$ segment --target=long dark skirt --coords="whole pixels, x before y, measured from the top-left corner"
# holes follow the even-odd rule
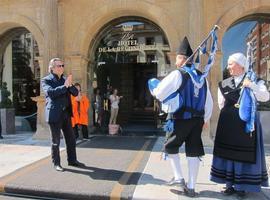
[[[268,187],[268,176],[267,172],[265,159],[263,139],[262,130],[261,124],[259,118],[259,114],[257,114],[256,119],[256,131],[257,135],[256,152],[256,163],[254,164],[244,162],[240,162],[226,159],[216,156],[213,156],[211,171],[211,176],[210,180],[217,183],[225,184],[234,186],[235,190],[239,191],[254,192],[258,192],[261,190],[261,186]]]

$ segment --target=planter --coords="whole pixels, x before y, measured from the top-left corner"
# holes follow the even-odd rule
[[[15,134],[15,109],[13,108],[2,108],[1,110],[0,108],[1,116],[2,133],[3,134]]]

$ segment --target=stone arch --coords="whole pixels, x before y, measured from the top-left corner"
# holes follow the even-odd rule
[[[38,44],[39,50],[40,55],[43,55],[44,43],[44,35],[41,29],[40,28],[34,21],[27,17],[22,15],[18,15],[13,13],[9,14],[10,13],[1,13],[0,16],[0,35],[11,29],[19,27],[24,27],[30,32],[33,34]]]
[[[219,16],[217,16],[217,20],[214,23],[220,26],[221,29],[218,32],[218,38],[220,46],[222,46],[222,40],[226,31],[233,25],[238,22],[242,20],[246,17],[255,14],[269,13],[270,11],[269,1],[265,0],[258,1],[248,0],[241,0],[243,1],[239,1],[234,4],[229,8],[223,12],[224,13]],[[217,87],[218,83],[222,78],[222,70],[220,66],[222,59],[223,56],[221,51],[218,51],[216,57],[215,61],[216,59],[215,65],[212,69],[212,71],[210,75],[211,85],[211,89],[214,100],[215,101],[217,101]],[[211,125],[210,136],[212,138],[214,138],[218,116],[219,110],[216,106],[214,109],[211,120],[211,124],[214,126]]]
[[[106,24],[111,21],[118,18],[128,16],[135,16],[142,17],[149,20],[153,22],[161,28],[168,39],[169,44],[172,49],[176,49],[175,44],[178,44],[179,35],[175,28],[175,24],[171,23],[173,21],[169,16],[159,14],[165,12],[159,6],[153,5],[148,2],[131,2],[128,4],[120,5],[116,7],[115,2],[111,1],[110,3],[98,9],[88,17],[87,16],[88,20],[84,21],[78,29],[78,30],[74,35],[71,45],[72,52],[70,53],[76,54],[80,54],[83,56],[88,57],[89,47],[96,34],[100,31],[104,24]],[[100,18],[96,19],[96,16],[103,16]],[[151,12],[149,12],[149,5],[151,8]],[[89,24],[93,24],[90,27]],[[81,34],[85,31],[85,34]],[[107,11],[110,10],[110,12]]]
[[[44,41],[44,37],[43,33],[40,28],[34,21],[27,17],[22,15],[20,15],[13,13],[1,13],[0,16],[0,38],[2,46],[1,45],[0,51],[0,55],[1,55],[5,52],[5,49],[8,44],[14,36],[18,35],[19,31],[21,33],[27,30],[33,34],[38,45],[39,51],[39,53],[42,57],[44,46],[43,47]],[[4,66],[0,66],[1,72],[3,67]],[[0,60],[2,59],[2,55],[1,57]],[[42,64],[40,67],[42,68]]]
[[[216,22],[221,28],[219,32],[219,36],[220,44],[222,44],[222,38],[223,38],[226,31],[234,24],[242,20],[246,17],[257,13],[258,14],[270,13],[270,8],[269,1],[265,0],[263,0],[258,3],[251,0],[242,0],[231,7],[227,10],[220,16]]]
[[[270,8],[269,1],[264,0],[260,1],[260,3],[252,1],[253,0],[242,0],[233,5],[228,9],[224,11],[224,13],[220,15],[215,24],[219,25],[222,28],[218,31],[218,35],[219,43],[222,49],[222,40],[227,30],[234,25],[246,19],[250,19],[250,17],[254,17],[254,15],[259,14],[269,14],[270,12]],[[215,77],[217,77],[221,78],[222,71],[220,66],[222,59],[222,53],[220,53],[219,57],[221,58],[217,59],[217,60],[216,64],[219,70],[217,70],[218,72],[214,75],[219,75]],[[220,80],[218,79],[213,78],[214,82],[212,83],[216,84]]]

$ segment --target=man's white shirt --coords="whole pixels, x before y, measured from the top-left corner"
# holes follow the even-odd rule
[[[182,83],[182,75],[180,71],[178,70],[174,70],[161,81],[158,85],[153,91],[154,96],[160,101],[164,101],[167,97],[178,90]],[[209,85],[207,80],[206,79],[207,85],[207,93],[206,97],[205,110],[204,121],[207,122],[210,118],[212,114],[213,106],[213,101],[211,93],[209,89]],[[166,108],[169,109],[176,110],[179,106],[179,97],[177,94],[177,96],[170,100],[169,100],[168,104],[174,108]]]

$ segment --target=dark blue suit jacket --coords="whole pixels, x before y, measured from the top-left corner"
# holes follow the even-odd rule
[[[64,84],[66,79],[62,74],[61,78],[54,74],[50,73],[48,76],[44,77],[41,81],[42,87],[45,93],[46,101],[45,116],[46,122],[53,123],[58,122],[61,118],[62,112],[67,111],[72,117],[72,107],[71,102],[70,95],[76,96],[78,95],[78,91],[76,87],[72,86],[67,88]]]

